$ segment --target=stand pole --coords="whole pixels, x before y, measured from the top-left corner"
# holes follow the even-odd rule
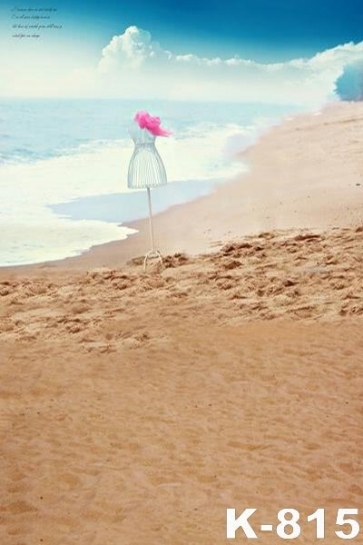
[[[149,187],[147,187],[148,202],[149,212],[149,226],[150,230],[151,246],[151,250],[154,251],[154,241],[153,222],[152,211],[151,196],[151,192]]]
[[[159,251],[160,250],[155,250],[154,236],[153,225],[152,206],[151,201],[151,191],[149,187],[147,187],[148,202],[149,212],[149,224],[151,243],[151,249],[146,255],[144,261],[144,272],[146,272],[147,264],[149,259],[155,258],[162,262],[162,257]]]

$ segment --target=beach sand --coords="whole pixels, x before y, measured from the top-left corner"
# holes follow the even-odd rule
[[[315,544],[316,524],[305,519],[318,508],[325,508],[326,543],[342,543],[335,533],[338,508],[360,508],[363,498],[362,394],[363,390],[363,217],[362,104],[340,104],[328,108],[320,115],[302,115],[273,129],[243,155],[251,165],[251,174],[222,186],[211,195],[159,215],[154,223],[164,261],[162,266],[153,263],[144,275],[141,258],[148,244],[147,222],[136,222],[141,232],[124,241],[97,247],[80,257],[29,267],[0,270],[0,347],[1,463],[0,542],[8,545],[139,544],[205,545],[226,543],[226,508],[257,509],[250,521],[262,543],[278,545],[282,539],[276,535],[277,512],[285,507],[300,510],[301,535],[294,543]],[[260,532],[260,524],[273,524],[273,532]],[[237,531],[235,543],[248,541]]]

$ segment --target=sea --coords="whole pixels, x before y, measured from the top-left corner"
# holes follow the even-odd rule
[[[129,132],[135,113],[142,109],[162,118],[162,126],[174,132],[170,138],[158,137],[155,143],[167,170],[168,185],[152,190],[153,213],[161,212],[171,207],[203,196],[214,190],[216,186],[248,171],[248,166],[238,158],[238,154],[255,143],[262,133],[283,120],[304,110],[301,106],[292,104],[282,105],[271,104],[117,100],[119,99],[0,99],[0,267],[47,262],[81,254],[93,246],[111,241],[124,239],[136,231],[128,227],[129,222],[149,216],[146,190],[128,190],[127,176],[133,145]]]

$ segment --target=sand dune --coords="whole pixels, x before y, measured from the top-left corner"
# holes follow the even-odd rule
[[[106,350],[118,350],[124,342],[148,335],[149,328],[159,324],[158,330],[161,337],[171,320],[179,321],[191,316],[196,320],[206,316],[217,323],[239,324],[258,319],[313,319],[332,320],[347,316],[363,316],[363,227],[339,229],[319,234],[307,231],[289,233],[285,231],[261,233],[258,237],[251,236],[226,245],[216,252],[194,257],[183,254],[166,255],[162,264],[151,262],[146,275],[143,270],[143,258],[136,258],[121,269],[98,268],[82,273],[60,273],[56,269],[39,276],[26,278],[15,275],[13,279],[0,281],[0,293],[2,304],[0,336],[17,342],[52,339],[55,335],[72,334],[86,347],[101,346]],[[165,324],[162,319],[163,315],[168,317]]]

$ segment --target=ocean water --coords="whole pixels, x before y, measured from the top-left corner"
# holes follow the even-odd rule
[[[0,243],[0,266],[18,265],[49,261],[80,254],[94,245],[125,238],[135,232],[127,227],[127,222],[148,216],[146,191],[130,191],[127,187],[127,169],[134,147],[127,131],[137,110],[144,109],[161,117],[163,126],[173,131],[172,138],[157,138],[156,144],[166,168],[169,185],[152,191],[154,213],[206,194],[215,187],[247,169],[235,156],[239,152],[255,142],[261,133],[287,116],[301,111],[301,107],[235,103],[204,103],[153,101],[42,99],[0,99],[0,228],[2,232]]]

